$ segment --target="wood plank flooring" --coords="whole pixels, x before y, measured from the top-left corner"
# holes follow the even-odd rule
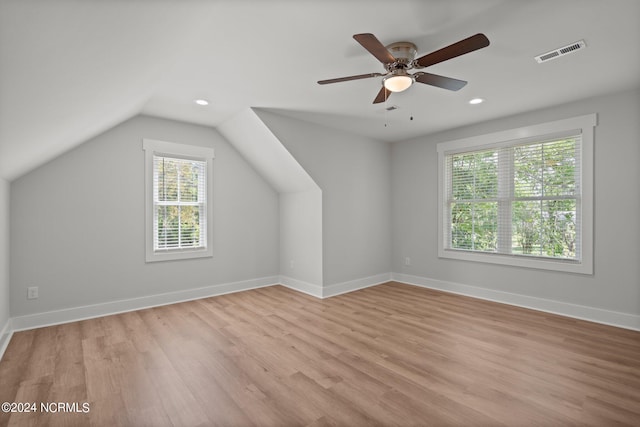
[[[640,425],[640,333],[396,283],[389,283],[323,300],[277,286],[45,328],[15,333],[0,364],[0,402],[71,402],[89,403],[89,412],[21,413],[0,413],[0,425],[51,426],[378,426],[479,426]]]

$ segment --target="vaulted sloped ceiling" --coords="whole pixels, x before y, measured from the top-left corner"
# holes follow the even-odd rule
[[[202,34],[202,27],[210,22],[204,7],[186,7],[178,2],[154,2],[42,1],[3,1],[0,12],[0,171],[5,177],[12,178],[105,130],[139,113],[177,64],[189,57],[185,49]]]
[[[315,182],[253,110],[249,108],[240,112],[220,125],[218,130],[241,154],[278,193],[291,193],[312,190],[320,190]]]
[[[428,133],[640,85],[640,2],[633,0],[526,0],[393,0],[316,1],[306,0],[86,0],[0,0],[0,176],[11,180],[135,114],[146,114],[215,126],[248,107],[257,107],[388,141],[396,141]],[[372,32],[385,44],[405,40],[415,43],[422,55],[476,33],[485,33],[492,43],[489,47],[431,67],[428,71],[469,81],[468,85],[457,93],[420,84],[390,98],[387,105],[371,103],[381,84],[377,78],[320,86],[316,80],[381,71],[381,64],[352,39],[353,33]],[[588,45],[584,51],[539,65],[532,57],[583,38]],[[471,107],[467,101],[474,97],[486,98],[486,103]],[[196,97],[211,101],[205,108],[192,103]],[[390,104],[399,107],[390,113],[384,109]]]

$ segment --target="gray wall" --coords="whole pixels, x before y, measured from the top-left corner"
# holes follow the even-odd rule
[[[320,289],[323,283],[322,224],[322,193],[318,188],[292,193],[281,193],[279,198],[280,204],[280,274],[288,278],[292,278],[315,286]]]
[[[640,203],[640,90],[613,94],[487,122],[409,141],[394,143],[391,150],[392,176],[391,191],[392,195],[393,271],[406,274],[591,307],[631,314],[640,314],[640,223],[638,217]],[[594,276],[560,273],[443,259],[437,258],[437,162],[436,143],[586,114],[598,113],[598,125],[595,131],[595,227]],[[412,266],[404,266],[404,257],[412,257]]]
[[[640,208],[640,91],[635,90],[507,117],[391,145],[261,110],[259,115],[322,190],[322,270],[312,274],[326,286],[393,271],[399,273],[625,313],[640,314],[640,222],[636,220]],[[214,129],[139,115],[10,183],[0,182],[0,328],[7,321],[9,296],[12,317],[23,315],[270,276],[291,274],[289,261],[296,251],[279,256],[280,238],[289,239],[289,230],[280,230],[282,200],[276,192]],[[595,275],[588,276],[441,259],[437,258],[437,143],[595,112],[599,116],[595,144]],[[142,137],[214,147],[214,258],[146,264],[144,260],[144,185]],[[26,287],[40,286],[40,299],[26,301]],[[301,222],[291,222],[299,232],[306,226]],[[412,265],[404,266],[404,257],[412,258]],[[300,268],[310,267],[295,261]]]
[[[108,131],[11,183],[11,315],[16,316],[252,279],[278,275],[279,215],[277,194],[213,128],[142,116],[138,116]],[[210,146],[215,149],[213,215],[214,257],[193,260],[145,263],[144,226],[144,166],[143,137],[187,144]],[[40,286],[39,300],[26,300],[27,286]]]
[[[322,195],[316,183],[269,129],[253,109],[248,108],[241,111],[218,126],[218,130],[256,171],[279,193],[280,229],[280,244],[279,251],[281,280],[285,285],[294,286],[289,279],[304,283],[311,288],[305,291],[321,296],[322,280]]]
[[[325,286],[390,272],[390,179],[389,144],[322,126],[263,111],[257,111],[259,116],[309,174],[322,190],[323,280]]]
[[[9,281],[10,239],[9,233],[10,227],[9,209],[10,185],[6,180],[0,178],[0,334],[7,323],[9,319],[10,313],[9,307],[10,293]],[[2,341],[2,336],[0,336],[0,344]]]

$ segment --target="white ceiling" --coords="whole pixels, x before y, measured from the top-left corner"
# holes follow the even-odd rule
[[[634,0],[361,0],[256,0],[252,1],[160,0],[40,0],[0,0],[0,176],[10,180],[122,121],[140,113],[215,126],[247,107],[258,107],[388,141],[401,140],[454,127],[606,93],[640,86],[640,1]],[[316,80],[383,71],[381,64],[352,39],[353,33],[373,32],[384,44],[405,40],[416,43],[420,56],[482,31],[491,40],[491,46],[431,67],[427,71],[469,81],[459,93],[417,84],[404,93],[393,94],[388,102],[400,108],[386,113],[383,104],[371,104],[381,85],[378,78],[319,86]],[[532,57],[581,39],[585,39],[588,49],[539,65]],[[473,107],[466,102],[473,97],[486,98],[486,103]],[[203,108],[192,103],[195,98],[207,98],[212,104]]]

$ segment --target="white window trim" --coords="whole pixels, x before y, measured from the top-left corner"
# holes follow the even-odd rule
[[[212,234],[213,224],[212,206],[213,192],[213,166],[214,152],[213,148],[175,143],[149,139],[143,139],[143,149],[145,153],[145,256],[146,262],[152,262],[209,257],[213,256]],[[207,166],[206,189],[207,206],[206,211],[207,219],[206,244],[204,248],[178,250],[174,251],[155,251],[153,245],[153,159],[154,155],[174,156],[180,158],[192,158],[206,161]]]
[[[497,264],[583,274],[593,274],[593,209],[594,199],[593,195],[594,181],[594,129],[597,124],[597,113],[586,115],[482,135],[437,144],[438,163],[438,257],[444,258]],[[580,262],[547,258],[537,258],[503,254],[485,253],[445,249],[444,220],[445,222],[444,209],[445,159],[447,154],[463,151],[467,149],[478,150],[486,146],[506,145],[513,141],[519,141],[529,139],[541,139],[558,134],[564,134],[573,130],[582,133],[582,165],[581,169],[582,197],[582,233],[581,240],[582,258]]]

